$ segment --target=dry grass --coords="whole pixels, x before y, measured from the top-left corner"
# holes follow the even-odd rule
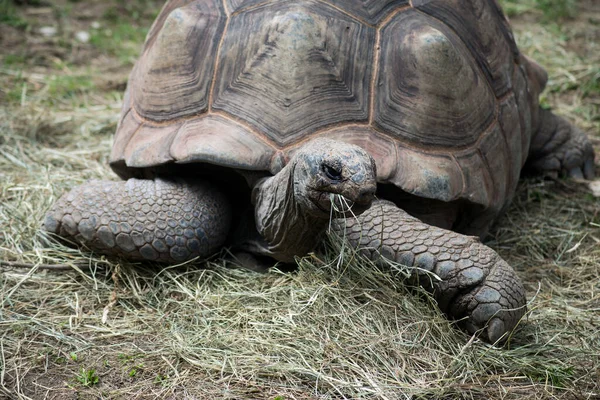
[[[492,232],[489,243],[515,267],[525,283],[530,300],[528,319],[512,338],[508,348],[497,349],[462,334],[436,310],[427,294],[406,290],[398,273],[382,271],[331,244],[324,254],[303,259],[293,274],[275,270],[262,274],[228,267],[217,257],[204,266],[191,264],[166,268],[115,261],[49,242],[38,230],[45,211],[65,190],[90,178],[113,178],[106,164],[131,57],[114,43],[76,43],[72,33],[89,27],[95,18],[100,18],[102,39],[108,29],[130,39],[124,47],[133,49],[140,39],[136,26],[149,26],[152,14],[111,12],[112,2],[56,2],[63,6],[14,8],[11,21],[2,20],[0,46],[7,49],[0,60],[0,260],[34,264],[35,268],[4,268],[0,277],[0,398],[179,398],[336,399],[340,398],[423,399],[600,399],[600,204],[581,183],[529,179],[521,184],[513,206]],[[596,145],[600,139],[600,51],[600,9],[582,0],[575,18],[551,22],[525,2],[513,19],[522,48],[547,66],[552,77],[544,100],[593,135]],[[35,30],[51,23],[62,27],[56,37],[44,39]],[[39,264],[68,265],[68,272],[43,269]],[[17,34],[27,38],[25,45],[13,39]],[[151,8],[161,2],[142,2]]]

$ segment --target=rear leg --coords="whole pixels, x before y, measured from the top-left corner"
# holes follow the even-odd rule
[[[539,173],[554,176],[567,176],[579,179],[593,179],[595,175],[594,166],[594,150],[586,134],[563,118],[547,110],[540,108],[539,113],[539,127],[532,140],[527,167]]]
[[[225,196],[211,184],[201,181],[165,180],[159,178],[155,180],[131,179],[127,181],[90,181],[62,196],[47,214],[44,223],[44,229],[68,239],[73,239],[91,249],[107,255],[117,255],[132,260],[150,260],[164,262],[179,262],[196,257],[205,257],[219,249],[225,241],[230,227],[231,209]]]

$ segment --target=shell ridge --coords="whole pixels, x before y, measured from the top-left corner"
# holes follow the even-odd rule
[[[228,16],[223,27],[215,55],[215,59],[213,65],[213,74],[211,78],[211,82],[209,88],[208,98],[207,103],[207,112],[211,112],[213,107],[215,86],[217,79],[217,75],[219,71],[219,67],[221,54],[223,43],[227,34],[229,25],[231,19],[232,18]],[[225,5],[225,0],[222,0],[224,7]]]

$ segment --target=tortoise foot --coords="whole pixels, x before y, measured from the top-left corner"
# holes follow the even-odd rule
[[[344,226],[346,239],[363,254],[375,261],[385,258],[413,269],[412,280],[432,293],[442,311],[451,318],[457,320],[459,325],[469,333],[478,335],[484,340],[491,343],[502,343],[516,326],[526,311],[525,291],[514,270],[491,249],[479,242],[478,238],[427,225],[387,201],[379,201],[357,219],[347,219],[336,224],[336,230],[343,236]]]
[[[594,156],[594,150],[589,139],[586,134],[563,118],[558,116],[547,110],[540,109],[540,127],[532,142],[528,164],[529,168],[540,173],[556,177],[561,176],[567,176],[577,179],[593,179],[595,175]]]

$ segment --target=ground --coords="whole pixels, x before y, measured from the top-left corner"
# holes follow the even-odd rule
[[[529,301],[527,317],[504,348],[492,347],[457,330],[440,314],[429,297],[404,287],[399,276],[356,260],[348,249],[340,249],[334,240],[325,254],[301,259],[297,272],[287,273],[276,270],[262,274],[226,267],[217,257],[204,268],[192,264],[167,268],[123,262],[76,250],[49,241],[38,229],[47,208],[67,189],[92,178],[115,178],[106,164],[127,78],[161,0],[91,1],[0,0],[0,262],[0,340],[0,397],[72,399],[219,398],[304,399],[354,398],[477,399],[600,399],[600,202],[588,182],[525,178],[513,204],[486,241],[514,266],[526,287]],[[593,0],[503,0],[522,50],[548,68],[550,80],[542,102],[586,130],[600,152],[600,4]],[[50,265],[67,266],[67,270],[49,270]]]

